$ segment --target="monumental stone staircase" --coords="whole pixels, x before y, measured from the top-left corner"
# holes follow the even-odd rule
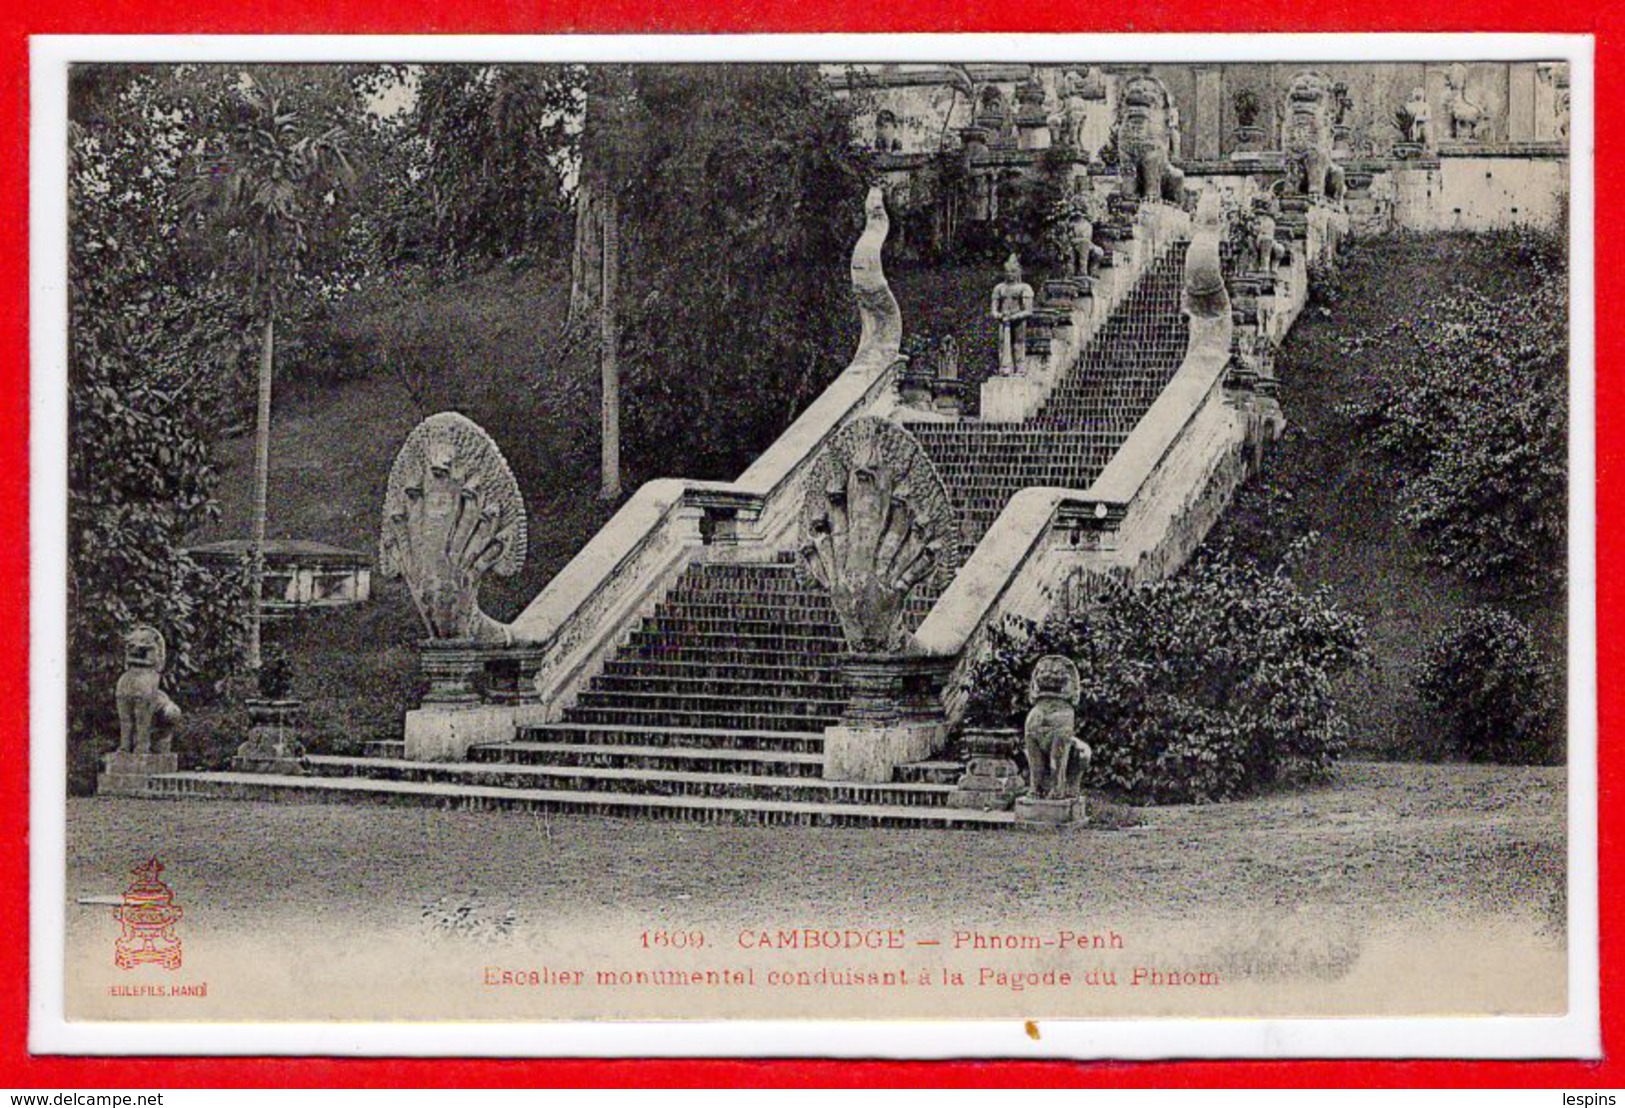
[[[1188,340],[1188,326],[1180,310],[1185,251],[1178,243],[1151,267],[1135,288],[1104,323],[1034,418],[1022,423],[988,423],[968,420],[953,424],[914,424],[909,427],[933,459],[961,516],[966,547],[974,547],[1011,497],[1025,487],[1046,486],[1085,489],[1099,474],[1180,365]]]
[[[878,826],[1000,827],[1014,822],[1011,812],[956,809],[947,805],[961,766],[945,760],[904,765],[888,783],[829,782],[821,777],[824,730],[839,722],[845,702],[838,662],[846,644],[827,595],[784,553],[768,562],[694,562],[554,722],[522,725],[514,741],[473,746],[463,762],[409,761],[400,742],[369,744],[363,757],[310,756],[308,777],[185,772],[154,779],[158,794],[270,799],[320,799],[612,814],[683,820]],[[914,424],[910,427],[934,461],[962,518],[964,553],[969,553],[1016,491],[1035,485],[1088,488],[1177,369],[1185,352],[1188,327],[1179,309],[1186,244],[1173,241],[1096,332],[1037,415],[1023,423]],[[913,597],[909,616],[916,626],[937,598],[934,594]]]

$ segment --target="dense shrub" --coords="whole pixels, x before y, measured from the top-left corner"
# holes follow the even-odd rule
[[[1563,707],[1558,672],[1546,659],[1526,624],[1500,609],[1484,606],[1465,610],[1441,634],[1426,659],[1417,682],[1424,701],[1445,719],[1458,753],[1469,760],[1509,763],[1554,763],[1563,760]]]
[[[1506,247],[1525,278],[1522,289],[1495,297],[1464,288],[1431,301],[1393,327],[1347,339],[1343,349],[1381,367],[1363,382],[1364,394],[1344,407],[1372,448],[1393,462],[1403,485],[1403,519],[1425,538],[1432,558],[1466,577],[1510,594],[1551,594],[1562,587],[1566,549],[1567,479],[1567,278],[1561,269],[1563,250],[1549,235],[1527,230],[1506,233]]]
[[[240,648],[245,581],[240,573],[203,567],[183,549],[189,534],[216,514],[210,438],[233,408],[230,399],[242,345],[241,316],[228,289],[208,280],[176,246],[175,151],[183,147],[187,87],[140,69],[91,70],[75,75],[70,92],[68,414],[67,605],[70,789],[89,791],[97,757],[118,740],[113,688],[123,667],[122,638],[136,623],[152,624],[164,635],[169,653],[164,681],[186,708],[214,694],[229,677]]]
[[[1092,783],[1150,803],[1215,801],[1242,796],[1272,784],[1305,782],[1323,775],[1343,750],[1347,728],[1333,694],[1333,679],[1365,660],[1364,632],[1358,618],[1334,605],[1325,592],[1300,590],[1287,572],[1302,546],[1271,573],[1221,552],[1197,560],[1172,580],[1110,592],[1098,607],[1080,616],[1043,625],[1013,624],[996,632],[991,650],[973,673],[969,722],[1018,727],[1026,709],[1026,682],[1035,661],[1044,654],[1063,653],[1079,666],[1083,692],[1078,714],[1081,737],[1095,748]]]

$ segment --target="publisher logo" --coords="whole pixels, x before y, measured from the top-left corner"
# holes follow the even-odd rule
[[[169,970],[179,969],[182,964],[182,943],[173,931],[184,911],[175,901],[173,891],[159,876],[165,867],[157,858],[151,858],[131,872],[136,880],[123,892],[122,903],[113,914],[123,930],[115,943],[114,962],[119,967],[127,970],[143,964],[153,964]]]

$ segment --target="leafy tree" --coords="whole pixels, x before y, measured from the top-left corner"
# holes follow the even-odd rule
[[[1563,705],[1560,676],[1537,645],[1528,627],[1515,617],[1494,607],[1482,606],[1465,610],[1440,634],[1423,665],[1417,684],[1424,701],[1446,721],[1457,751],[1468,760],[1510,763],[1557,763],[1563,761]]]
[[[251,307],[261,331],[256,430],[255,475],[249,586],[251,600],[247,660],[251,669],[259,666],[261,617],[258,600],[264,570],[272,383],[278,315],[290,284],[309,273],[306,263],[318,239],[338,237],[347,212],[341,200],[356,177],[345,148],[356,104],[332,97],[329,85],[302,69],[218,73],[214,79],[225,86],[202,105],[202,148],[194,160],[181,200],[215,266],[241,274],[247,285]]]
[[[187,535],[214,514],[215,475],[207,446],[231,391],[231,370],[241,354],[241,324],[227,290],[202,278],[174,246],[178,217],[173,190],[186,140],[188,116],[176,108],[174,75],[141,67],[77,67],[70,76],[68,303],[68,615],[70,785],[88,792],[98,751],[109,749],[117,733],[112,690],[122,665],[121,636],[138,622],[156,626],[168,641],[171,686],[206,696],[228,676],[241,645],[242,580],[200,566],[182,550]]]
[[[1427,304],[1390,329],[1349,338],[1347,348],[1379,353],[1383,370],[1365,382],[1366,394],[1344,408],[1375,450],[1391,460],[1402,483],[1403,519],[1423,536],[1433,559],[1468,578],[1514,595],[1548,595],[1562,588],[1565,572],[1567,498],[1567,277],[1562,268],[1565,251],[1551,236],[1522,230],[1508,235],[1507,247],[1521,262],[1525,287],[1495,297],[1463,288]]]
[[[607,173],[618,214],[621,295],[615,309],[629,444],[643,472],[730,478],[773,438],[842,367],[850,353],[856,316],[850,301],[846,263],[861,220],[862,196],[867,184],[867,154],[853,142],[849,109],[832,96],[812,66],[640,66],[622,74],[624,95],[615,96],[618,166]]]
[[[399,116],[405,155],[399,186],[421,207],[426,240],[421,245],[429,256],[477,257],[505,260],[551,252],[568,220],[566,179],[578,162],[585,73],[583,67],[558,65],[428,65],[400,80],[415,80],[416,108]]]
[[[1039,626],[1019,622],[1001,629],[973,674],[969,721],[1018,728],[1027,708],[1027,682],[1037,658],[1055,652],[1077,663],[1082,681],[1079,735],[1093,746],[1092,783],[1145,803],[1229,800],[1273,784],[1306,782],[1324,774],[1345,747],[1347,727],[1333,692],[1335,678],[1366,659],[1363,627],[1357,617],[1337,607],[1325,590],[1303,591],[1287,573],[1306,548],[1301,543],[1274,572],[1232,559],[1227,552],[1201,555],[1173,579],[1129,589],[1111,588],[1092,611]]]

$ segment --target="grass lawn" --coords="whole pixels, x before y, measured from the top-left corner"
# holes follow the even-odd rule
[[[1491,986],[1463,967],[1537,965],[1561,975],[1565,789],[1562,769],[1349,763],[1327,787],[1228,804],[1147,809],[1135,825],[1044,834],[714,826],[371,807],[75,799],[69,802],[68,877],[70,952],[99,967],[111,923],[75,899],[118,892],[129,866],[156,853],[186,910],[187,935],[208,958],[211,944],[341,977],[366,963],[369,946],[429,951],[435,964],[525,964],[528,957],[590,961],[595,942],[629,942],[644,928],[701,929],[723,957],[740,929],[759,927],[905,927],[918,934],[1013,930],[1051,926],[1115,930],[1127,939],[1123,959],[1174,958],[1218,971],[1234,989],[1220,1006],[1274,996],[1336,1008],[1373,1003],[1361,984],[1399,958],[1429,955],[1431,970],[1460,984],[1463,1005]],[[470,905],[464,924],[438,931],[426,917],[450,905]],[[1455,985],[1412,1001],[1424,1012],[1456,1004]],[[1538,993],[1501,1002],[1545,1004]],[[313,979],[306,1001],[326,987]]]

